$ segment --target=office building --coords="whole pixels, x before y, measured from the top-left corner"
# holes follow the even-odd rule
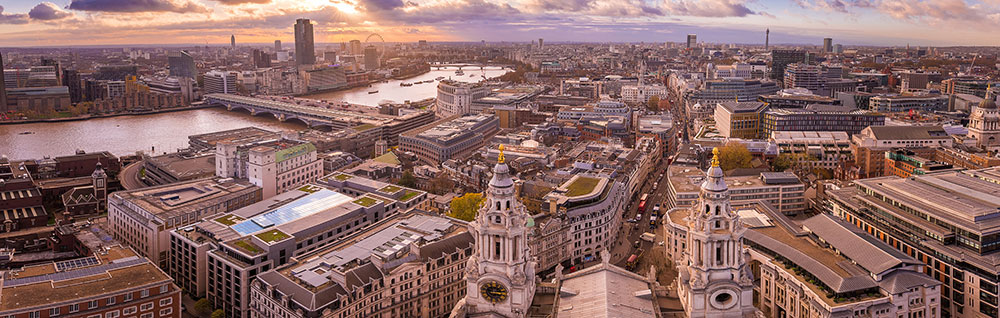
[[[477,114],[480,112],[473,112],[472,107],[473,100],[479,99],[487,96],[490,92],[489,87],[479,83],[471,83],[449,80],[443,80],[438,83],[437,92],[436,107],[435,112],[438,117],[447,117],[456,115]]]
[[[666,87],[660,84],[642,84],[638,85],[628,85],[622,86],[621,91],[622,100],[627,103],[635,104],[646,103],[652,96],[656,96],[661,99],[665,99],[667,96],[667,91]]]
[[[364,69],[370,71],[378,69],[380,63],[379,58],[380,58],[378,50],[375,46],[371,45],[364,48]]]
[[[83,87],[83,83],[81,79],[79,71],[71,69],[63,69],[63,80],[64,84],[68,87],[70,98],[71,103],[78,103],[83,101],[84,94]],[[4,105],[1,102],[0,105]],[[2,81],[1,77],[0,81]]]
[[[809,105],[815,104],[822,105],[836,105],[842,102],[835,98],[817,95],[810,91],[802,88],[796,89],[785,89],[780,91],[776,94],[759,96],[758,100],[767,104],[769,108],[804,108]],[[858,107],[862,109],[867,109],[867,104],[863,107]],[[844,93],[838,93],[839,96]],[[852,107],[857,107],[852,105]]]
[[[687,97],[688,104],[695,104],[708,105],[711,109],[718,103],[730,101],[746,102],[747,101],[756,101],[761,95],[770,95],[774,94],[780,90],[776,82],[760,80],[746,80],[735,78],[729,78],[725,79],[705,80],[703,87],[690,93]]]
[[[833,42],[832,38],[824,38],[823,41],[823,51],[821,52],[828,53],[833,53]]]
[[[539,38],[538,41],[538,49],[540,49],[544,48],[544,40],[543,38]]]
[[[309,19],[297,19],[294,26],[295,46],[295,55],[296,65],[312,65],[316,63],[315,54],[314,41],[313,26]]]
[[[316,147],[311,143],[282,138],[284,139],[245,143],[223,142],[216,144],[215,154],[216,176],[223,177],[246,179],[251,183],[261,188],[262,199],[267,199],[276,195],[318,179],[323,173],[322,159],[317,158]]]
[[[231,35],[231,48],[235,48],[236,46],[236,44],[235,35]]]
[[[763,113],[761,125],[763,136],[767,136],[776,131],[842,131],[853,135],[870,126],[880,126],[885,125],[886,116],[880,113],[862,110],[850,107],[831,105],[810,105],[801,109],[788,108],[784,109],[769,109]]]
[[[211,94],[215,93],[224,94],[238,94],[237,85],[237,80],[238,74],[235,72],[213,70],[204,74],[203,78],[204,88],[203,90],[204,94]]]
[[[771,79],[779,81],[783,80],[786,66],[795,63],[807,63],[807,54],[805,51],[797,50],[772,50],[771,53],[772,60],[771,69]]]
[[[361,231],[332,241],[304,258],[258,275],[258,279],[251,286],[251,316],[265,318],[278,317],[301,318],[318,316],[327,311],[329,317],[445,317],[466,293],[465,266],[472,252],[474,242],[465,222],[417,210],[393,216]],[[352,305],[360,303],[365,304],[358,308]],[[404,245],[397,244],[401,240],[408,243]]]
[[[897,250],[926,264],[925,273],[943,283],[940,293],[941,317],[997,317],[997,275],[1000,262],[995,256],[1000,246],[1000,236],[996,235],[1000,228],[999,216],[1000,197],[995,196],[1000,190],[1000,169],[995,167],[980,170],[950,171],[903,178],[892,176],[855,180],[853,186],[829,191],[827,203],[833,215],[856,227],[853,231],[866,233],[868,240],[885,242]]]
[[[904,148],[921,153],[926,157],[933,157],[934,148],[951,148],[954,143],[953,138],[940,126],[871,126],[852,136],[852,142],[851,146],[854,159],[852,175],[856,178],[870,178],[884,175],[885,152],[898,148]]]
[[[436,166],[450,159],[462,160],[467,158],[480,148],[499,131],[499,121],[494,114],[481,114],[464,116],[456,115],[445,118],[423,127],[402,133],[399,137],[401,151],[414,153],[421,163]]]
[[[71,100],[68,87],[64,86],[49,86],[47,87],[36,87],[10,88],[5,90],[6,100],[3,110],[8,111],[34,111],[40,113],[44,113],[63,110],[71,105]]]
[[[319,67],[303,72],[304,76],[303,77],[307,91],[311,92],[333,90],[347,86],[347,75],[344,68],[338,65],[339,66],[333,66]]]
[[[9,110],[7,105],[6,82],[5,74],[3,56],[0,52],[0,110],[5,112]]]
[[[726,177],[733,206],[744,205],[760,201],[770,204],[777,212],[788,215],[793,215],[806,211],[807,203],[804,198],[805,186],[795,175],[789,172],[763,172],[758,175],[738,176]],[[705,179],[704,173],[696,165],[680,164],[671,164],[666,171],[668,183],[668,194],[665,208],[686,208],[694,206],[698,199],[700,186]]]
[[[691,49],[691,48],[695,48],[697,45],[697,38],[696,34],[688,34],[687,37],[686,48]]]
[[[907,93],[918,92],[926,89],[931,88],[931,84],[942,82],[942,74],[937,72],[911,71],[897,73],[900,79],[900,93]]]
[[[949,170],[964,170],[954,168],[951,164],[937,161],[932,158],[926,158],[912,151],[904,149],[900,149],[885,152],[885,176],[897,176],[902,178],[906,178],[916,175],[922,175]]]
[[[845,132],[838,131],[834,132],[824,131],[776,131],[771,133],[769,141],[777,145],[780,154],[790,154],[795,163],[815,168],[834,169],[844,162],[853,160],[850,136]]]
[[[227,308],[227,317],[259,317],[261,308],[250,305],[259,299],[251,299],[251,282],[258,278],[271,277],[258,275],[297,261],[304,255],[315,255],[334,244],[350,244],[375,232],[365,232],[370,225],[387,223],[386,219],[402,211],[410,210],[427,198],[424,192],[342,173],[326,177],[317,183],[303,186],[249,206],[200,218],[190,225],[170,231],[170,257],[169,272],[181,286],[198,296],[204,296],[217,308]],[[344,260],[349,263],[361,261],[362,254],[356,259]],[[347,309],[354,303],[339,303]]]
[[[106,247],[87,257],[38,264],[3,272],[3,285],[0,289],[0,314],[4,317],[24,318],[57,317],[129,317],[152,318],[181,318],[181,291],[166,274],[147,259],[138,255],[129,248],[116,245]]]
[[[251,54],[255,68],[266,68],[271,67],[271,55],[262,50],[254,49]]]
[[[140,255],[146,257],[162,268],[167,268],[167,255],[169,247],[169,230],[195,222],[205,216],[234,210],[261,201],[261,189],[249,183],[230,179],[217,178],[215,179],[202,179],[135,190],[114,192],[108,198],[108,224],[113,238],[132,247]]]
[[[874,96],[869,99],[869,108],[871,111],[884,112],[905,112],[911,110],[916,110],[932,112],[936,110],[946,110],[949,103],[949,96],[940,94],[921,94],[917,95],[905,94],[893,94],[891,95],[882,95]]]
[[[29,173],[18,171],[16,164],[12,165],[8,159],[0,156],[0,215],[4,216],[3,224],[0,228],[3,232],[11,232],[30,228],[46,226],[49,218],[49,213],[45,211],[43,196],[40,187],[36,186]]]
[[[832,97],[839,92],[848,92],[857,91],[859,83],[851,79],[842,79],[843,71],[843,67],[838,65],[811,65],[799,63],[795,63],[787,66],[785,72],[783,85],[786,89],[801,88],[806,89],[817,95],[827,97]]]
[[[282,44],[280,40],[275,40],[274,43],[274,50],[275,52],[282,51]]]
[[[580,264],[597,258],[600,251],[611,246],[617,241],[620,227],[623,221],[625,203],[630,196],[623,181],[606,174],[585,173],[575,175],[542,198],[543,202],[543,212],[549,217],[543,217],[538,221],[544,229],[538,233],[544,236],[530,240],[532,250],[537,259],[540,270],[552,270],[558,264]]]
[[[722,136],[729,138],[752,139],[757,139],[761,138],[761,129],[760,125],[762,112],[767,109],[767,105],[763,103],[754,101],[742,102],[729,101],[720,103],[715,107],[714,117],[716,124],[716,128]]]
[[[138,76],[138,65],[106,65],[104,66],[99,66],[96,72],[93,73],[93,79],[101,81],[122,81],[131,76]]]
[[[756,79],[765,79],[768,75],[768,66],[764,63],[755,62],[749,63],[734,62],[732,65],[718,65],[710,64],[709,69],[710,78],[717,79],[727,78]]]

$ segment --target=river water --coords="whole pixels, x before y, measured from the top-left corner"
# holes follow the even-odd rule
[[[221,108],[213,108],[134,116],[124,116],[77,121],[10,125],[0,125],[0,154],[12,159],[38,159],[48,156],[52,157],[73,154],[78,148],[87,151],[108,151],[118,156],[133,154],[137,151],[160,154],[187,147],[189,135],[253,126],[269,130],[297,130],[306,129],[304,125],[291,122],[279,122],[270,115],[252,116],[246,112],[231,112]],[[401,81],[393,80],[368,87],[311,95],[307,97],[328,100],[341,100],[357,104],[375,105],[384,100],[403,102],[407,100],[414,101],[436,96],[436,82],[420,84],[402,88],[398,83],[432,80],[440,76],[470,82],[481,80],[483,75],[490,78],[501,75],[508,71],[497,67],[487,67],[482,70],[477,66],[463,68],[466,74],[462,76],[455,75],[456,68],[431,69],[431,72]],[[376,95],[367,93],[378,89]],[[34,132],[34,134],[20,134],[23,132]]]

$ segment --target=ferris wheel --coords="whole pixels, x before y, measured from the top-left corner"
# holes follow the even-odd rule
[[[385,42],[382,36],[376,33],[372,33],[366,37],[366,41],[365,39],[366,46],[369,45],[376,46],[379,54],[379,59],[382,59],[385,53]]]

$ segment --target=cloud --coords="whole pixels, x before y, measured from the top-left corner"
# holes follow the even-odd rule
[[[246,3],[259,4],[266,4],[271,2],[271,0],[212,0],[221,4],[226,5],[237,5]]]
[[[191,0],[72,0],[68,8],[72,10],[108,12],[165,12],[188,13],[202,13],[209,12],[208,8],[202,4]]]
[[[506,21],[515,20],[523,17],[521,11],[506,3],[499,4],[483,0],[450,0],[419,5],[411,3],[389,9],[371,9],[370,3],[376,8],[391,7],[394,0],[368,0],[365,5],[369,18],[373,18],[383,24],[421,24],[454,23],[474,21]],[[373,2],[387,2],[375,6]]]
[[[3,13],[4,9],[3,6],[0,6],[0,24],[24,24],[28,23],[29,19],[28,14],[7,14]]]
[[[398,8],[404,7],[405,3],[401,0],[364,0],[363,3],[364,7],[369,10],[390,10]]]
[[[65,11],[54,4],[50,2],[42,2],[30,10],[28,14],[31,19],[36,20],[58,20],[70,17],[73,15],[72,13]]]
[[[668,14],[683,16],[712,17],[744,17],[748,15],[758,14],[747,7],[744,0],[664,0],[663,8]]]
[[[602,0],[531,0],[525,4],[525,9],[535,12],[570,12],[588,15],[618,17],[657,16],[663,15],[662,10],[647,4],[642,0],[600,1]]]

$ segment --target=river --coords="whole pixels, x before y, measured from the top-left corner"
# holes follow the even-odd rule
[[[87,151],[108,151],[118,156],[133,154],[138,151],[149,153],[155,148],[156,155],[188,147],[188,136],[193,135],[252,126],[270,130],[297,130],[306,129],[304,125],[291,122],[280,122],[270,116],[253,116],[245,112],[231,112],[221,108],[212,108],[133,116],[123,116],[76,121],[9,125],[0,125],[0,154],[12,159],[36,159],[73,154],[78,148]],[[489,78],[504,74],[508,71],[498,67],[486,67],[481,71],[477,65],[463,68],[466,74],[462,76],[455,75],[456,68],[433,69],[427,73],[401,81],[395,80],[355,89],[309,95],[304,97],[328,100],[341,100],[356,104],[375,105],[384,100],[403,102],[407,100],[414,101],[436,96],[436,82],[403,87],[399,86],[400,82],[412,83],[418,81],[432,80],[439,76],[470,82],[481,80],[483,75]],[[377,94],[367,94],[373,90],[379,90]],[[34,132],[34,134],[20,134],[23,132]]]

